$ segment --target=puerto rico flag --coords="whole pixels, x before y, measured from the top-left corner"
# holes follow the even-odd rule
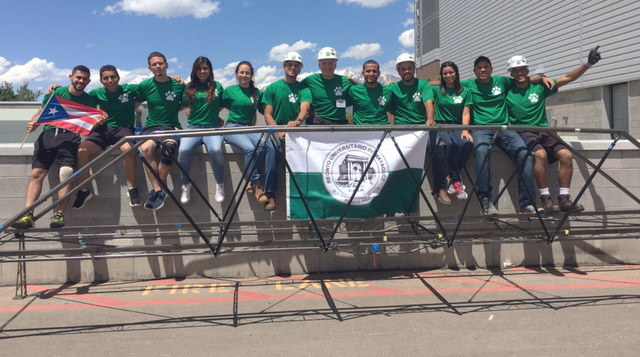
[[[36,125],[56,126],[76,133],[82,136],[88,136],[96,123],[104,113],[102,110],[82,105],[72,101],[64,99],[58,96],[52,96],[42,111],[39,118],[36,122]]]

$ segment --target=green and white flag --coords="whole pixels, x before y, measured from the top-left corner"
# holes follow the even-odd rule
[[[341,132],[287,133],[286,156],[294,177],[287,175],[287,214],[289,219],[296,220],[310,219],[293,181],[295,177],[315,219],[333,219],[341,216],[374,151],[380,140],[381,132],[366,131],[368,132]],[[428,140],[428,131],[393,133],[411,168],[406,167],[390,137],[386,137],[381,147],[349,208],[346,218],[371,218],[403,212],[416,212],[418,201],[414,199],[418,192],[410,172],[419,180],[422,174]]]

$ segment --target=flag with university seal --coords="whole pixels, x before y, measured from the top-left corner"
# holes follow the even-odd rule
[[[380,140],[381,132],[342,132],[288,133],[286,141],[286,156],[293,174],[287,176],[287,217],[292,220],[305,220],[310,218],[304,206],[300,194],[295,186],[293,179],[297,181],[315,219],[336,219],[341,216]],[[419,181],[422,174],[428,140],[428,131],[395,132],[394,136],[409,164],[409,169],[404,163],[390,137],[386,137],[364,178],[349,208],[346,218],[364,218],[392,216],[396,213],[416,212],[417,208],[415,197],[419,193],[411,176],[411,171]]]
[[[90,107],[56,96],[52,96],[43,109],[35,125],[42,125],[59,127],[76,133],[82,136],[88,136],[96,123],[104,113],[102,110]]]

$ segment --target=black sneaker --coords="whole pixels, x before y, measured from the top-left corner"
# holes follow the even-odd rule
[[[129,188],[127,192],[127,196],[129,197],[129,203],[131,207],[136,207],[141,205],[141,200],[138,189],[134,187],[130,188]]]
[[[92,192],[88,189],[86,190],[81,190],[77,191],[76,197],[72,206],[73,209],[80,209],[84,207],[85,205],[93,196]]]
[[[153,205],[152,210],[157,210],[163,207],[165,198],[167,197],[167,193],[163,191],[162,191],[155,193],[155,198],[153,202]]]
[[[151,190],[149,194],[148,198],[145,203],[144,206],[145,209],[151,210],[153,209],[156,196],[155,191],[153,190]]]
[[[485,215],[490,215],[494,216],[499,214],[497,213],[499,213],[497,209],[491,201],[489,197],[482,197],[481,201],[482,207],[482,213]]]

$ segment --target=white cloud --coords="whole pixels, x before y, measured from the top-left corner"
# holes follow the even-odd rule
[[[337,3],[340,4],[344,3],[347,4],[355,4],[359,5],[363,7],[372,8],[378,8],[386,6],[396,1],[397,0],[337,0]]]
[[[220,11],[219,2],[217,1],[213,2],[209,0],[123,0],[105,7],[105,12],[112,14],[121,12],[132,13],[138,15],[153,15],[162,18],[166,18],[192,16],[197,19],[205,19]]]
[[[17,84],[21,84],[27,82],[37,82],[41,81],[60,82],[67,79],[71,71],[70,69],[62,69],[56,68],[54,63],[46,60],[35,57],[26,63],[21,65],[14,65],[0,75],[0,81],[5,81]],[[10,63],[6,59],[2,58],[7,67]],[[0,67],[2,66],[2,62],[0,59]]]
[[[178,64],[179,62],[177,57],[173,57],[175,58],[171,58],[166,61],[169,63]]]
[[[406,6],[405,11],[410,13],[414,13],[414,2],[412,1],[410,1],[406,3]]]
[[[398,37],[399,42],[401,43],[403,47],[408,48],[414,47],[414,29],[410,29],[405,31]]]
[[[275,75],[277,71],[276,66],[262,66],[256,70],[254,76],[254,81],[256,86],[260,88],[264,88],[270,84],[278,80],[280,78]]]
[[[377,55],[381,55],[383,53],[381,45],[377,43],[373,43],[369,44],[360,44],[353,46],[349,47],[347,51],[341,57],[347,58],[362,59],[373,56]]]
[[[7,67],[12,63],[9,61],[5,58],[1,56],[0,57],[0,73],[3,73],[6,67]]]
[[[270,50],[268,55],[270,61],[281,62],[285,55],[289,52],[293,51],[300,52],[304,50],[311,50],[316,48],[317,44],[300,40],[291,45],[285,43],[275,46]]]
[[[404,27],[407,27],[413,25],[415,22],[413,18],[410,18],[406,20],[403,24]]]

